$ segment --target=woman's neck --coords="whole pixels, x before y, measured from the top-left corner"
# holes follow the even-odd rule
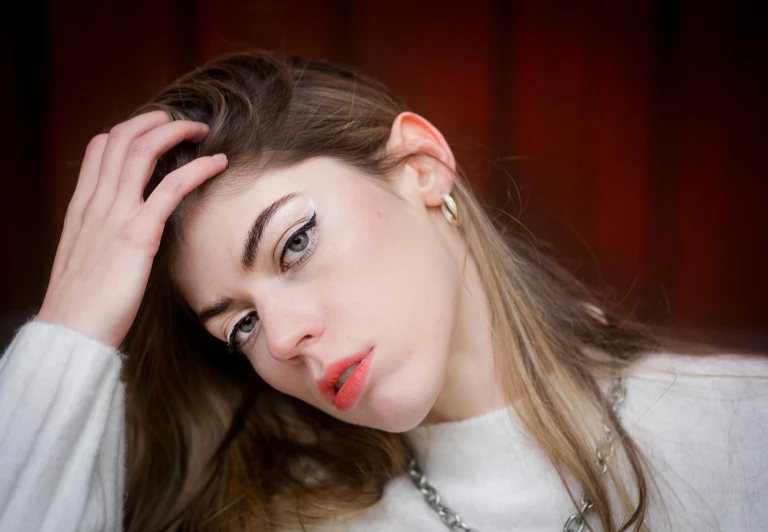
[[[470,255],[465,262],[463,286],[459,298],[458,309],[444,385],[435,403],[423,423],[427,424],[448,421],[458,421],[479,416],[504,407],[507,403],[503,393],[501,383],[496,372],[492,336],[492,319],[487,295],[480,278],[475,261]]]

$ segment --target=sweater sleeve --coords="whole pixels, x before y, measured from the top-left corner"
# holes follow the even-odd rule
[[[0,531],[85,531],[120,530],[122,526],[125,434],[124,411],[124,387],[120,379],[121,355],[117,350],[66,327],[34,320],[20,328],[0,360]]]

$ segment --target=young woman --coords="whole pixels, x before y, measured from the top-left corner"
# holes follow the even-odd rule
[[[376,81],[331,63],[256,52],[223,57],[181,78],[128,120],[90,142],[69,209],[46,296],[38,315],[19,330],[0,363],[0,530],[367,530],[755,530],[768,523],[768,361],[762,356],[683,354],[618,314],[523,240],[502,237],[473,197],[441,133]]]

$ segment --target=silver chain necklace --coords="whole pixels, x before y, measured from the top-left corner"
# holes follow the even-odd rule
[[[440,495],[427,479],[418,466],[416,459],[412,458],[409,464],[409,474],[412,481],[421,493],[425,501],[439,516],[444,524],[453,531],[470,532],[481,532],[467,525],[456,512],[446,505],[442,503]],[[614,432],[609,423],[603,417],[601,424],[604,434],[604,439],[595,447],[595,456],[603,474],[607,473],[607,461],[614,453]],[[585,525],[584,514],[593,507],[593,503],[588,497],[586,493],[582,493],[578,511],[567,518],[563,527],[563,532],[582,532]],[[626,395],[626,389],[623,377],[618,377],[614,382],[610,394],[612,401],[612,410],[618,419],[618,409],[625,399]]]

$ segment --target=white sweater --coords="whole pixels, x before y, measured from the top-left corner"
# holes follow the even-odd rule
[[[120,530],[124,482],[124,388],[119,379],[121,355],[114,349],[61,326],[32,321],[20,329],[0,361],[0,532]],[[652,501],[648,520],[653,531],[758,531],[768,527],[768,360],[725,355],[709,358],[675,355],[652,355],[637,365],[627,379],[627,399],[620,411],[622,421],[649,459],[668,514]],[[446,502],[471,526],[483,532],[520,530],[558,531],[574,509],[552,465],[506,409],[460,422],[420,426],[407,435],[427,476]],[[329,522],[327,531],[440,531],[447,530],[405,475],[390,482],[381,501],[365,511]]]

